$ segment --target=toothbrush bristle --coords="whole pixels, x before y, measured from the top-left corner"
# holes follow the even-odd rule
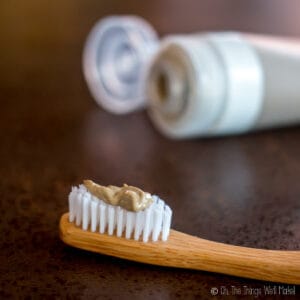
[[[110,236],[114,234],[118,237],[124,237],[128,239],[141,240],[144,242],[151,240],[155,242],[159,239],[166,241],[168,238],[170,230],[172,211],[168,205],[156,195],[152,196],[153,202],[149,207],[142,211],[136,212],[128,211],[118,206],[113,206],[108,204],[94,196],[88,191],[84,185],[80,185],[79,187],[73,187],[69,195],[69,221],[74,222],[77,226],[81,226],[83,230],[89,230],[93,232],[106,233]]]

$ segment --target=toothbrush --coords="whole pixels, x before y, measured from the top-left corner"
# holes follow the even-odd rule
[[[69,197],[69,212],[62,215],[60,222],[60,238],[67,244],[82,249],[134,261],[156,265],[207,271],[261,280],[293,284],[300,284],[300,251],[258,249],[224,244],[203,239],[170,229],[172,210],[158,196],[152,196],[153,202],[144,211],[133,212],[120,207],[108,204],[91,193],[83,184],[78,187],[73,187]]]

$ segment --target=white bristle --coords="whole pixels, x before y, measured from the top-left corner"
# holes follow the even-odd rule
[[[166,241],[169,235],[170,228],[171,222],[172,212],[168,205],[167,207],[166,205],[164,212],[163,218],[162,233],[162,240],[165,241]]]
[[[76,212],[76,225],[79,226],[81,225],[82,215],[82,193],[79,192],[77,196],[76,202],[75,200]]]
[[[95,197],[92,198],[90,209],[91,207],[91,231],[94,232],[96,231],[98,223],[98,209],[99,211],[98,205],[98,201],[97,201],[94,199]]]
[[[82,184],[80,184],[79,187],[79,192],[83,193],[83,195],[86,191],[87,193],[87,191],[86,187]]]
[[[82,226],[83,231],[89,229],[93,232],[97,232],[97,227],[100,234],[108,233],[110,235],[116,234],[117,237],[122,237],[124,232],[125,238],[129,239],[132,238],[137,241],[141,239],[145,242],[151,240],[154,242],[159,240],[166,241],[169,235],[172,215],[172,211],[169,206],[165,205],[165,202],[155,195],[152,195],[153,202],[148,208],[143,211],[135,212],[128,211],[118,206],[113,206],[106,203],[102,200],[90,194],[84,185],[80,185],[79,187],[73,187],[69,195],[69,222],[75,222],[76,226]]]
[[[145,212],[145,218],[143,234],[143,242],[147,242],[149,238],[149,236],[152,230],[152,215],[153,205],[155,205],[155,203],[153,203]]]
[[[90,219],[90,202],[91,195],[89,193],[85,193],[83,196],[82,201],[82,228],[83,230],[87,230],[89,225]]]
[[[109,205],[108,208],[108,234],[111,235],[113,234],[115,225],[115,208],[113,206]]]
[[[100,222],[99,227],[99,231],[101,234],[105,232],[106,224],[107,222],[107,218],[106,213],[107,207],[104,203],[100,203],[99,210],[99,214],[100,212],[99,216]]]
[[[152,239],[153,241],[157,241],[158,239],[158,237],[161,231],[162,225],[163,208],[162,206],[158,204],[153,213],[153,224]]]
[[[117,218],[116,216],[117,224],[117,237],[121,237],[122,235],[125,223],[124,220],[124,211],[121,207],[117,207]]]
[[[141,234],[143,229],[144,213],[143,211],[138,211],[140,212],[136,213],[135,227],[134,232],[134,238],[135,240],[139,240],[139,238]]]
[[[127,211],[126,214],[126,224],[125,235],[126,239],[130,239],[132,232],[134,228],[135,220],[135,213],[130,211]]]
[[[157,204],[159,207],[163,209],[164,205],[164,201],[160,199],[158,199]]]
[[[72,190],[70,194],[69,195],[69,208],[70,212],[69,217],[69,221],[72,222],[75,220],[75,215],[76,209],[75,204],[77,193],[77,187],[72,187]]]

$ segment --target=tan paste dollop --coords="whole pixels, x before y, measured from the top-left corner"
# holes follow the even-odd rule
[[[145,209],[152,204],[153,200],[150,194],[136,187],[125,184],[121,187],[113,186],[114,185],[105,186],[99,185],[90,180],[84,180],[84,184],[88,191],[95,196],[108,204],[119,206],[129,211],[137,212]]]

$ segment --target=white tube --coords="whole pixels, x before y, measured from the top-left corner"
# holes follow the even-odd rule
[[[93,97],[99,105],[110,112],[118,114],[124,114],[136,110],[145,106],[146,101],[144,87],[146,69],[149,61],[158,46],[158,39],[156,33],[151,26],[144,20],[135,16],[112,16],[100,20],[92,29],[86,41],[83,53],[83,69],[85,78],[90,91]]]
[[[221,32],[184,36],[175,36],[164,39],[158,52],[153,59],[147,78],[147,92],[149,100],[149,114],[155,125],[162,133],[173,138],[183,138],[199,136],[210,136],[245,133],[251,130],[291,124],[300,122],[300,86],[297,81],[300,74],[300,43],[266,37],[229,32]]]
[[[246,40],[251,43],[260,58],[261,65],[264,72],[264,99],[259,117],[255,125],[256,128],[263,128],[288,125],[299,123],[300,119],[300,41],[284,38],[286,39],[263,36],[245,35]]]

